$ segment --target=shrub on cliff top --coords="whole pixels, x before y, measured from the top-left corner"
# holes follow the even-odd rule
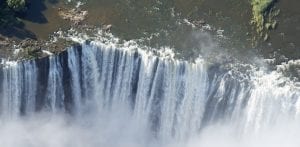
[[[264,39],[265,41],[267,37],[268,39],[268,34],[263,35],[265,30],[275,29],[277,22],[274,18],[278,15],[280,11],[274,8],[273,5],[276,1],[277,0],[251,0],[252,10],[252,21],[251,21],[256,27],[256,32],[260,35],[258,36],[263,37],[264,35]]]
[[[256,25],[257,29],[257,31],[260,35],[262,33],[265,22],[265,14],[264,14],[267,9],[274,1],[275,0],[252,0],[252,4],[251,2],[252,8],[252,12],[253,18],[252,22]]]

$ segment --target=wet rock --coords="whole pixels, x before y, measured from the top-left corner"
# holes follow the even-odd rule
[[[268,30],[272,29],[272,24],[270,23],[266,23],[265,26],[266,29]]]
[[[269,39],[269,35],[267,34],[266,33],[263,39],[265,41],[267,41]]]
[[[192,22],[196,27],[201,27],[205,25],[207,23],[205,21],[201,19],[202,20],[196,20]]]
[[[277,25],[278,24],[276,20],[272,23],[272,26],[271,24],[272,29],[276,29]]]
[[[26,48],[33,45],[35,41],[31,39],[24,39],[26,40],[22,40],[19,44],[20,47],[22,48]]]
[[[0,53],[4,56],[0,56],[0,58],[8,58],[12,60],[28,60],[33,59],[46,57],[54,54],[58,54],[62,52],[67,49],[67,47],[73,46],[75,44],[74,42],[63,39],[59,39],[55,42],[48,40],[40,40],[24,39],[23,41],[17,42],[9,43],[10,47],[3,48],[1,45],[1,39],[0,42],[0,49],[1,47]]]
[[[3,47],[8,47],[10,45],[9,41],[5,40],[0,40],[0,46]]]
[[[69,9],[59,8],[59,13],[58,11],[59,17],[60,15],[63,19],[68,20],[72,22],[76,25],[77,25],[84,20],[85,20],[86,17],[88,13],[87,11],[83,11],[78,8],[67,10]]]
[[[8,38],[1,35],[0,36],[0,46],[2,47],[6,47],[10,45],[13,41]]]
[[[112,26],[110,23],[109,25],[105,25],[103,28],[104,31],[109,32],[111,30]]]

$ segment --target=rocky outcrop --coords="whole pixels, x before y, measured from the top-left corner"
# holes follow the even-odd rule
[[[89,12],[81,10],[78,8],[70,9],[60,8],[58,14],[59,12],[59,17],[60,15],[63,19],[68,20],[75,24],[76,25],[83,21],[83,19],[84,21],[88,13]]]

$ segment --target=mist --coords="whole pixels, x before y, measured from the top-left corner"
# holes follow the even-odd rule
[[[120,147],[128,147],[149,146],[150,143],[156,143],[154,142],[150,142],[148,135],[150,135],[145,128],[143,128],[136,122],[132,121],[132,116],[127,115],[125,111],[122,113],[118,112],[104,113],[82,114],[86,116],[75,117],[64,114],[54,114],[44,113],[36,114],[30,117],[25,117],[12,120],[2,121],[0,128],[0,146],[3,147],[77,147],[97,147],[101,146]]]
[[[236,127],[224,124],[212,125],[208,126],[199,133],[188,139],[183,141],[173,140],[163,140],[153,137],[153,133],[141,125],[132,116],[117,112],[111,112],[106,115],[100,114],[95,115],[95,114],[75,119],[64,115],[65,114],[37,114],[33,117],[26,117],[16,120],[2,121],[0,128],[0,146],[3,147],[64,147],[106,147],[180,147],[184,146],[189,147],[266,147],[297,147],[300,143],[298,137],[300,134],[300,127],[295,123],[285,121],[278,124],[263,128],[258,132],[239,132]]]

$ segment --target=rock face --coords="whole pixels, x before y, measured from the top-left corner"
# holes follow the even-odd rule
[[[55,41],[47,40],[39,40],[27,39],[29,38],[19,41],[15,41],[12,39],[0,36],[0,58],[2,58],[12,60],[24,60],[41,58],[49,56],[49,55],[58,54],[64,51],[66,48],[77,44],[76,42],[70,41],[65,39],[59,38]]]
[[[0,35],[0,48],[7,47],[9,46],[12,41],[7,38]]]
[[[13,50],[13,46],[15,43],[15,41],[1,35],[0,36],[0,58],[6,58],[10,55],[11,55]]]
[[[76,9],[67,10],[69,9],[59,9],[59,12],[58,12],[61,17],[66,20],[68,20],[72,22],[76,25],[83,21],[86,17],[88,13],[87,11],[83,11],[78,8],[74,8]]]
[[[16,60],[24,60],[28,59],[41,58],[49,56],[49,55],[58,54],[64,51],[67,47],[72,46],[78,43],[73,42],[62,39],[57,40],[56,42],[46,41],[39,41],[27,39],[18,44],[19,52],[15,53],[13,58]]]

